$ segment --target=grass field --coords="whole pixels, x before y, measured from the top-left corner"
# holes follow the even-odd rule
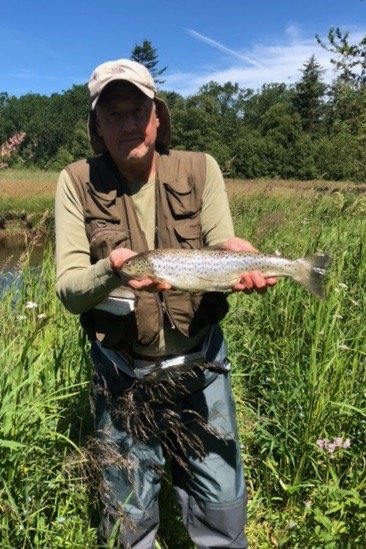
[[[249,498],[248,535],[252,549],[279,547],[294,549],[363,549],[366,545],[366,470],[365,459],[366,427],[366,222],[366,200],[363,188],[346,183],[261,181],[257,182],[230,181],[228,187],[237,234],[247,238],[266,253],[278,250],[290,258],[321,250],[331,254],[332,264],[327,280],[327,299],[320,302],[290,280],[282,280],[265,295],[232,295],[230,311],[223,324],[229,346],[233,381]],[[90,369],[87,350],[76,319],[65,311],[55,297],[53,257],[51,249],[36,276],[25,266],[22,287],[13,289],[1,300],[0,354],[0,546],[5,549],[22,548],[96,548],[95,501],[86,480],[88,457],[86,450],[91,428],[88,392]],[[162,500],[162,524],[157,548],[169,549],[191,549],[166,483]]]
[[[24,171],[9,169],[4,170],[0,170],[0,219],[9,214],[31,214],[33,224],[39,220],[47,210],[52,210],[58,174],[55,172],[45,172],[40,170],[28,171]],[[17,231],[22,230],[22,226],[12,220],[18,216],[10,216],[11,221],[8,227],[13,233]]]
[[[0,171],[0,213],[9,210],[25,210],[31,213],[41,211],[45,203],[51,208],[53,201],[59,172],[50,172],[39,170],[25,170],[7,169]],[[264,179],[260,180],[232,180],[226,180],[229,197],[244,195],[248,197],[259,194],[278,196],[299,196],[309,197],[313,195],[338,192],[347,193],[366,193],[366,185],[352,182],[333,182],[317,180],[309,181]]]

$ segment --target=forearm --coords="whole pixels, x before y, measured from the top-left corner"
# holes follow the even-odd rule
[[[98,261],[95,265],[91,265],[90,258],[89,243],[85,232],[84,217],[81,205],[69,177],[66,172],[61,172],[59,179],[56,193],[55,212],[56,234],[56,264],[57,276],[56,291],[66,308],[73,313],[78,314],[91,308],[108,296],[109,292],[121,285],[121,279],[113,272],[108,258]]]
[[[121,280],[112,270],[109,264],[109,258],[98,261],[100,262],[87,268],[73,269],[68,269],[62,276],[57,279],[56,288],[57,294],[66,308],[71,312],[75,314],[79,314],[94,307],[109,295],[110,292],[121,285]]]

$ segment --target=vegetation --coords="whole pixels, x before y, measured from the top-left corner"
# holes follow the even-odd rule
[[[318,250],[328,251],[334,259],[327,283],[328,298],[322,303],[288,280],[280,282],[265,295],[232,295],[230,312],[224,323],[233,369],[233,380],[249,497],[249,539],[253,548],[264,549],[272,547],[341,549],[363,547],[366,536],[366,476],[364,456],[366,415],[365,387],[366,331],[364,321],[366,306],[366,255],[365,196],[354,187],[338,185],[321,190],[320,184],[276,184],[264,181],[241,192],[244,182],[230,184],[232,209],[238,234],[248,237],[262,250],[271,252],[277,249],[290,258]],[[96,546],[95,496],[88,480],[88,451],[91,429],[88,386],[90,367],[87,351],[88,345],[81,334],[77,320],[65,311],[54,295],[53,253],[50,248],[37,274],[24,266],[22,283],[15,286],[1,299],[0,356],[0,538],[3,549],[16,547],[91,548]],[[166,482],[164,489],[162,523],[158,547],[189,549],[191,545],[185,535]]]
[[[336,76],[330,85],[324,84],[322,68],[313,56],[305,63],[299,81],[292,85],[274,82],[263,85],[259,90],[242,88],[235,82],[223,83],[211,82],[201,87],[196,94],[185,98],[173,91],[159,92],[169,105],[173,121],[173,148],[203,150],[215,155],[227,177],[255,178],[260,177],[343,180],[364,181],[366,174],[366,97],[365,78],[366,36],[357,44],[350,43],[348,33],[337,29],[331,29],[326,43],[319,41],[330,53]],[[27,134],[17,154],[7,163],[14,166],[34,167],[58,170],[68,163],[91,153],[86,127],[89,100],[86,86],[75,86],[61,94],[54,94],[49,97],[36,94],[28,94],[18,98],[4,92],[0,94],[0,144],[21,130]],[[159,68],[157,51],[147,39],[132,50],[131,57],[149,66],[158,84],[166,68]]]
[[[58,172],[54,172],[37,169],[29,170],[7,169],[5,170],[0,170],[0,216],[7,212],[20,212],[24,211],[30,214],[42,215],[46,209],[52,210],[53,206],[56,184],[58,176]]]
[[[135,61],[144,65],[149,71],[157,84],[163,84],[165,81],[160,79],[161,75],[166,71],[167,67],[158,68],[159,60],[157,51],[149,40],[144,40],[142,44],[136,44],[131,53],[131,59]]]

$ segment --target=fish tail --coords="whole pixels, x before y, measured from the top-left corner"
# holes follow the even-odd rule
[[[295,278],[315,296],[321,299],[324,299],[326,295],[324,281],[324,277],[331,260],[330,256],[327,254],[314,254],[308,256],[301,260],[302,268],[300,269],[299,276]]]

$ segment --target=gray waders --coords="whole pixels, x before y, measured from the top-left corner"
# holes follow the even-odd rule
[[[220,330],[216,327],[214,353],[210,358],[212,363],[226,365],[219,371],[196,367],[193,374],[181,374],[175,379],[150,384],[132,380],[122,372],[113,372],[120,377],[118,386],[113,379],[113,386],[119,389],[114,395],[111,389],[111,374],[104,358],[94,348],[93,357],[96,373],[94,388],[94,409],[98,443],[100,449],[101,485],[101,543],[106,544],[108,540],[115,539],[115,547],[149,549],[154,547],[154,541],[159,525],[158,497],[167,453],[170,457],[172,481],[181,510],[184,525],[191,539],[199,549],[210,548],[247,548],[247,543],[244,531],[245,523],[246,491],[238,441],[235,410],[226,358],[226,350]],[[136,408],[132,415],[128,408],[131,394]],[[133,423],[133,414],[138,418],[138,423]],[[124,382],[126,389],[120,389]]]

